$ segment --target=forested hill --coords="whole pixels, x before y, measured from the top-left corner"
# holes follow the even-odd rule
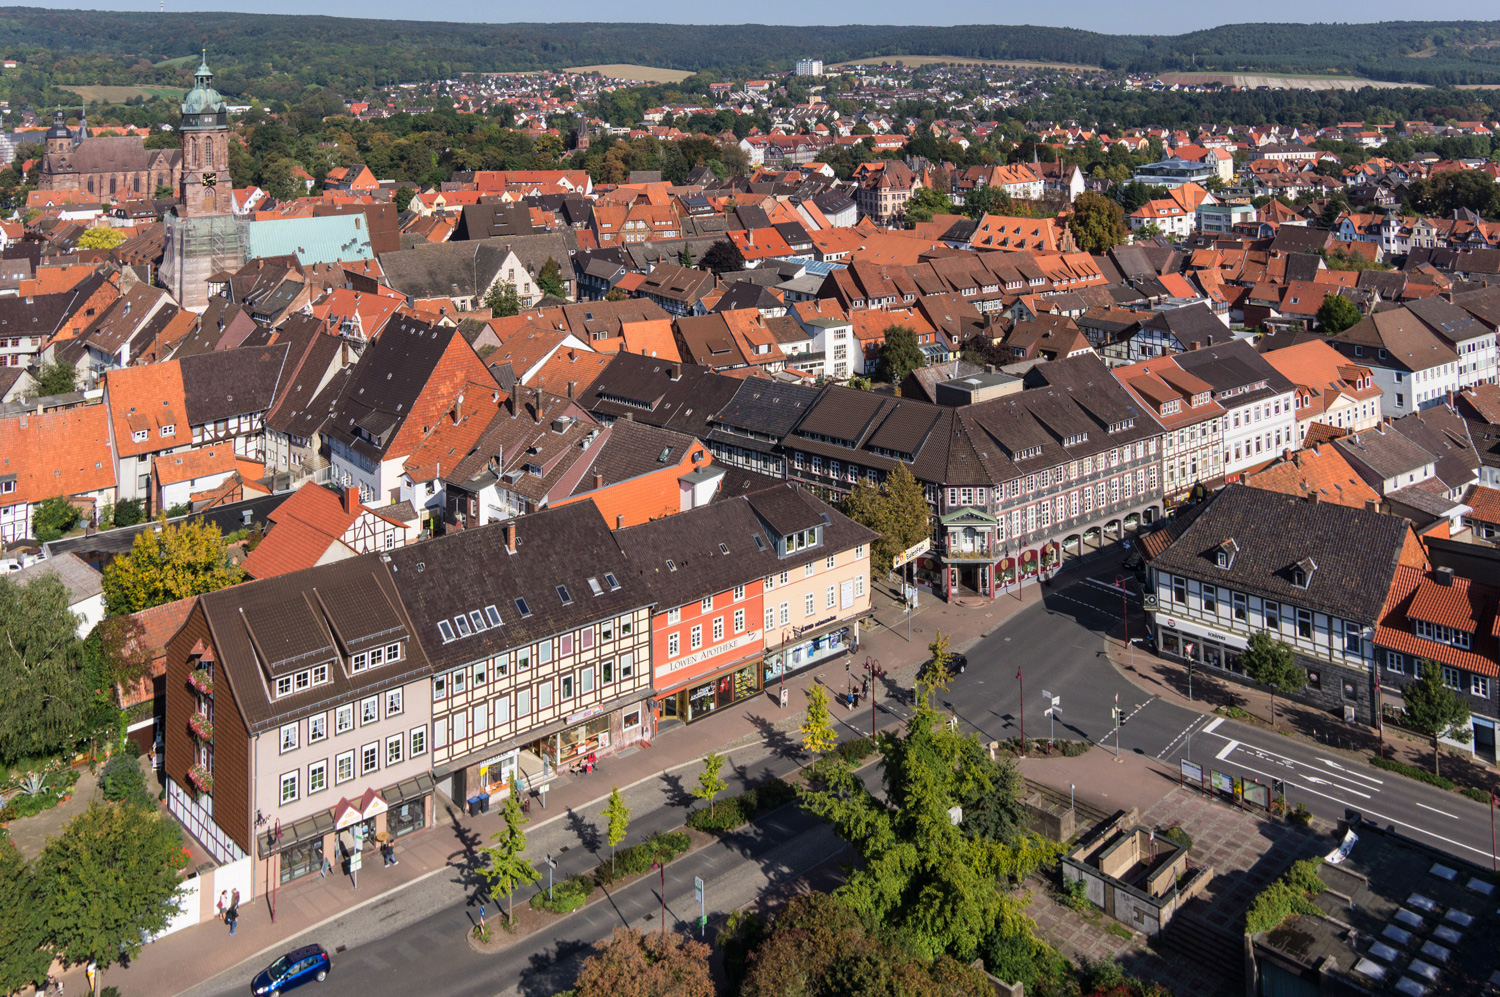
[[[35,57],[76,84],[178,82],[194,67],[178,61],[206,46],[227,92],[250,92],[279,73],[284,81],[346,89],[435,79],[471,71],[514,71],[608,63],[631,63],[728,75],[789,69],[798,57],[819,56],[827,63],[881,55],[946,55],[986,59],[1022,59],[1101,66],[1112,71],[1198,71],[1360,75],[1378,79],[1437,84],[1500,83],[1500,22],[1390,22],[1374,24],[1232,25],[1178,36],[1109,35],[1063,28],[991,25],[946,27],[593,24],[477,24],[228,13],[153,13],[0,8],[0,38],[7,56]]]

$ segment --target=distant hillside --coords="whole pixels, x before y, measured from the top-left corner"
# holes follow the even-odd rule
[[[180,58],[205,46],[227,92],[255,92],[273,80],[346,89],[434,79],[471,71],[518,71],[594,64],[627,63],[725,75],[790,69],[799,56],[819,56],[827,63],[886,55],[950,55],[973,59],[1021,60],[1101,66],[1113,71],[1338,74],[1426,84],[1500,83],[1500,22],[1390,22],[1375,24],[1243,24],[1175,36],[1115,36],[1063,28],[991,25],[946,27],[856,26],[819,27],[620,24],[475,24],[209,12],[170,14],[0,8],[0,42],[8,56],[77,56],[71,75],[58,65],[58,86],[179,81],[193,66]]]

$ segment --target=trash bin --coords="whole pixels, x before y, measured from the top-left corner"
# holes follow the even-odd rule
[[[479,799],[476,795],[466,799],[466,807],[468,816],[472,817],[476,816],[480,813],[479,806]]]
[[[486,813],[489,811],[491,798],[490,794],[486,793],[484,794],[479,794],[477,798],[479,803],[479,813]]]

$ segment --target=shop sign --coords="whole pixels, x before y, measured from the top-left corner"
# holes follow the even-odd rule
[[[902,552],[893,556],[892,570],[899,569],[917,557],[931,550],[932,544],[930,536]]]
[[[565,718],[565,722],[570,725],[589,719],[603,712],[601,707],[595,707],[590,709],[578,712],[570,715]]]
[[[751,644],[761,639],[761,631],[754,630],[735,636],[717,645],[697,651],[667,663],[659,670],[664,673],[668,673],[685,668],[694,666],[719,655],[726,653],[744,645]]]

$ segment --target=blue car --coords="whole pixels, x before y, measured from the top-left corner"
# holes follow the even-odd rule
[[[283,955],[253,979],[251,986],[253,997],[274,997],[312,981],[324,982],[331,967],[331,960],[327,952],[318,944],[299,948]]]

